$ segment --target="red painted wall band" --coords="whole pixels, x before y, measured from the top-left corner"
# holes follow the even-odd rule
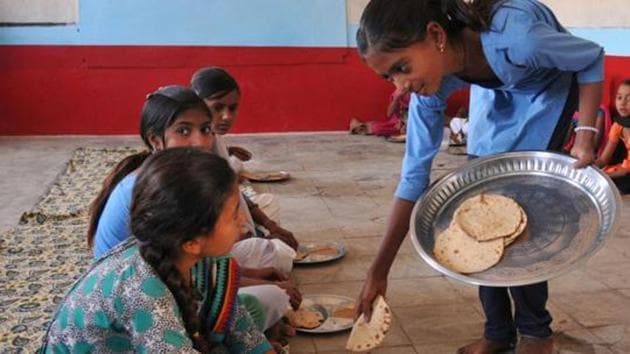
[[[210,65],[224,66],[240,83],[243,94],[241,110],[233,132],[273,132],[346,130],[351,116],[366,120],[383,118],[392,86],[381,79],[363,64],[353,48],[200,47],[162,46],[0,46],[0,69],[3,75],[0,81],[0,135],[105,134],[136,134],[138,129],[139,114],[146,94],[165,84],[188,84],[191,75],[198,68]],[[611,88],[622,79],[630,58],[622,57],[608,57],[606,62],[607,80],[606,98],[608,103]],[[450,115],[467,99],[467,93],[459,93],[448,107]]]

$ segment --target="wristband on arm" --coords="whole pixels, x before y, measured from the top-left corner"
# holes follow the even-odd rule
[[[579,126],[574,129],[574,130],[576,133],[580,131],[590,131],[596,133],[594,134],[599,134],[599,129],[595,128],[597,127],[585,126]]]

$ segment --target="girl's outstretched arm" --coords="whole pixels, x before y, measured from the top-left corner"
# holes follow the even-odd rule
[[[378,295],[385,295],[387,287],[387,278],[396,255],[406,235],[409,228],[409,222],[413,208],[414,203],[400,198],[395,198],[390,214],[386,231],[379,247],[379,251],[370,268],[365,282],[361,291],[355,311],[355,319],[362,313],[364,313],[368,322],[371,317],[372,303]]]
[[[612,157],[613,154],[616,149],[618,142],[619,141],[609,140],[606,144],[602,153],[601,156],[599,156],[595,162],[595,165],[601,168],[605,167],[609,162]]]

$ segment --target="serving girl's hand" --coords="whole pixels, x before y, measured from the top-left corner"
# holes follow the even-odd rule
[[[595,162],[595,156],[592,135],[596,133],[590,131],[576,131],[576,137],[575,142],[570,152],[572,156],[576,158],[577,160],[574,166],[577,168],[582,168],[587,166]]]

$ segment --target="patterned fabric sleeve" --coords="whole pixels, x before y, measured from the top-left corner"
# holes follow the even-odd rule
[[[267,340],[263,333],[257,329],[252,319],[244,308],[239,304],[237,308],[235,317],[232,323],[232,327],[225,340],[224,343],[230,353],[239,354],[249,353],[252,354],[260,354],[269,352],[273,348]]]
[[[124,326],[124,332],[128,333],[135,352],[142,353],[197,353],[186,330],[178,307],[174,297],[166,286],[147,264],[140,260],[140,256],[137,254],[136,271],[128,271],[134,273],[127,282],[124,273],[120,278],[120,283],[116,287],[121,293],[118,303],[114,298],[113,305],[119,316],[116,320]]]

